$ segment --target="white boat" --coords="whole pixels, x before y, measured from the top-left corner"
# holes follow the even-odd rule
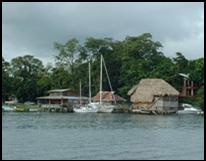
[[[203,114],[204,112],[200,109],[198,109],[189,104],[183,104],[181,105],[183,108],[183,110],[180,110],[176,113],[181,114]]]
[[[4,105],[3,104],[2,109],[4,112],[14,112],[16,110],[16,106],[12,106]]]
[[[96,104],[98,103],[92,103],[91,100],[91,81],[90,66],[90,62],[89,64],[89,103],[86,105],[82,105],[81,100],[81,80],[80,83],[80,102],[79,107],[75,107],[73,108],[74,112],[81,113],[93,112],[97,112],[98,110],[98,106]]]
[[[112,88],[111,84],[107,70],[104,60],[102,55],[101,54],[100,67],[100,101],[96,103],[97,102],[93,103],[91,101],[91,79],[90,62],[89,65],[89,104],[82,106],[81,105],[81,82],[80,85],[80,107],[78,108],[74,108],[74,112],[91,112],[108,113],[106,112],[111,113],[113,111],[116,106],[112,104],[104,103],[102,101],[102,69],[103,71],[102,67],[104,62],[104,67],[106,72],[108,81],[110,86],[111,91],[113,91]],[[114,100],[115,104],[116,102],[115,97],[113,93],[114,92],[112,92]]]
[[[102,68],[104,62],[104,67],[106,72],[107,78],[109,83],[110,89],[112,92],[113,97],[115,104],[117,103],[116,102],[113,90],[111,85],[111,81],[110,81],[106,66],[103,56],[101,54],[100,67],[100,99],[99,104],[96,105],[98,109],[98,111],[96,112],[103,113],[111,113],[113,111],[116,106],[116,105],[113,104],[107,103],[102,102],[102,73],[103,69]]]
[[[81,105],[78,109],[77,106],[75,109],[74,107],[74,112],[82,113],[97,112],[98,110],[98,109],[95,103],[89,103],[89,104],[82,106]]]
[[[102,103],[104,104],[99,104],[98,111],[96,112],[101,113],[109,113],[113,112],[113,111],[116,106],[111,104],[106,104]]]

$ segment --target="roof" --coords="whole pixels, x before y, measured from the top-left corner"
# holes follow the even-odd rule
[[[62,92],[71,91],[71,89],[67,88],[69,89],[59,89],[49,90],[48,93],[58,92]]]
[[[79,101],[80,97],[70,96],[44,96],[42,97],[38,97],[35,99],[78,99]],[[88,97],[81,97],[81,99],[86,99],[87,101]]]
[[[102,91],[102,101],[105,102],[110,102],[114,101],[114,96],[115,98],[115,100],[118,102],[126,101],[127,100],[117,95],[113,95],[111,91]],[[92,100],[95,101],[100,101],[100,92],[98,92],[96,96],[92,97]]]
[[[131,89],[128,91],[128,95],[132,96],[131,97],[131,102],[152,102],[154,98],[154,96],[167,96],[165,95],[172,96],[178,96],[179,94],[179,92],[173,87],[165,81],[161,79],[142,79],[139,83],[139,84],[135,86]]]

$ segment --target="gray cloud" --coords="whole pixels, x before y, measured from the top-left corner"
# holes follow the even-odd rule
[[[129,35],[136,36],[141,34],[144,32],[152,32],[154,39],[160,41],[164,46],[163,50],[165,54],[171,57],[174,57],[177,51],[182,52],[188,59],[192,59],[204,56],[204,48],[203,44],[204,40],[204,3],[132,3],[105,3],[80,3],[28,3],[18,2],[16,3],[3,3],[3,22],[2,26],[3,38],[3,56],[9,60],[19,55],[28,54],[26,53],[32,54],[40,58],[46,62],[53,61],[53,55],[57,53],[52,45],[56,41],[62,43],[73,37],[75,37],[81,41],[84,41],[86,37],[92,36],[95,37],[111,37],[115,39],[122,39]]]

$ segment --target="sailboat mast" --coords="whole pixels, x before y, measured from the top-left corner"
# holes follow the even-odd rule
[[[90,61],[89,64],[89,103],[91,103],[91,70]]]
[[[115,105],[116,103],[116,101],[113,89],[112,88],[111,82],[109,77],[108,73],[105,62],[104,57],[102,57],[103,63],[106,73],[109,84],[111,92],[112,92],[112,96],[114,100]]]
[[[102,56],[101,54],[101,59],[100,72],[100,104],[102,104]]]

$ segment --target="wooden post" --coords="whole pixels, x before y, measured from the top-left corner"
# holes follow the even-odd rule
[[[193,92],[194,86],[193,81],[191,81],[191,96],[194,96],[194,90]]]
[[[184,78],[183,91],[183,96],[186,96],[187,94],[186,90],[187,82],[186,78]]]
[[[61,96],[61,106],[63,106],[63,98]]]

